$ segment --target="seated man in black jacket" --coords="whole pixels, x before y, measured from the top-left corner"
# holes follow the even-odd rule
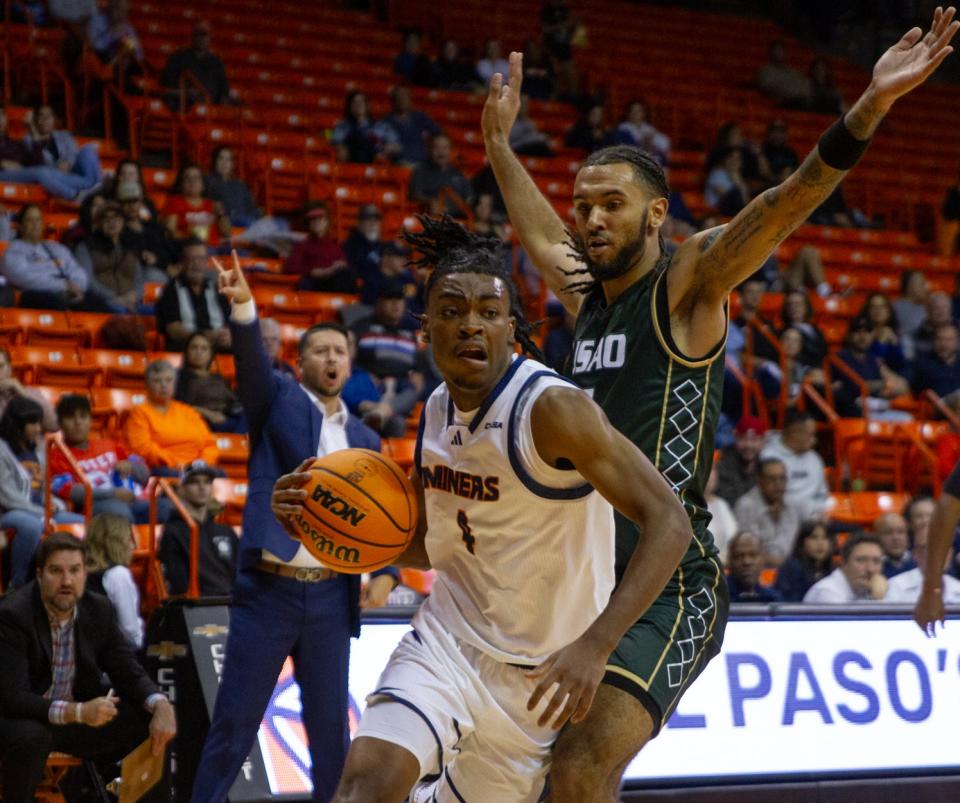
[[[98,594],[84,594],[86,575],[83,542],[68,533],[55,533],[42,542],[37,552],[37,579],[7,596],[0,605],[0,758],[2,762],[3,800],[7,803],[29,803],[40,780],[49,752],[58,751],[98,761],[114,761],[123,757],[150,735],[155,755],[160,755],[177,731],[173,707],[142,669],[120,629],[110,600]],[[107,675],[110,691],[102,679]]]
[[[199,527],[198,573],[200,594],[204,596],[230,596],[236,569],[238,538],[232,527],[214,522],[212,485],[215,473],[207,464],[195,463],[184,471],[180,481],[180,499]],[[190,544],[190,528],[179,512],[175,509],[164,528],[159,549],[159,558],[164,569],[168,592],[173,595],[186,594],[189,584]]]

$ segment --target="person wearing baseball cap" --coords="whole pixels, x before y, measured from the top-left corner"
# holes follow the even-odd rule
[[[360,208],[357,218],[356,226],[352,229],[343,246],[343,250],[351,269],[364,283],[379,271],[384,243],[382,236],[382,213],[374,203],[367,203]]]
[[[739,420],[734,430],[735,442],[723,450],[717,465],[717,480],[716,495],[724,499],[732,506],[736,500],[753,488],[756,482],[758,456],[763,445],[767,429],[763,421],[753,415],[746,415]]]
[[[235,575],[238,550],[238,537],[232,528],[214,521],[220,505],[213,495],[213,481],[219,473],[203,461],[195,461],[182,468],[178,494],[185,509],[198,526],[199,548],[198,577],[201,596],[229,596]],[[190,527],[178,510],[174,510],[164,527],[158,555],[163,569],[168,590],[171,595],[186,594],[189,585],[190,545]]]
[[[329,208],[325,202],[320,201],[310,204],[305,216],[309,232],[308,237],[294,247],[285,265],[284,272],[302,275],[299,288],[318,292],[356,293],[356,274],[350,269],[345,253],[331,233],[331,220]]]

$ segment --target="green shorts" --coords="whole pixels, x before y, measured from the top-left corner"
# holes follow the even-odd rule
[[[719,653],[728,616],[729,599],[726,581],[718,560],[711,556],[681,565],[662,593],[643,616],[627,631],[608,661],[603,681],[636,697],[653,716],[655,736],[664,721],[669,718],[683,693],[711,659]]]

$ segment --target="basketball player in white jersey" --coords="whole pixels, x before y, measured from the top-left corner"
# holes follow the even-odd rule
[[[422,503],[421,540],[405,557],[421,554],[414,564],[438,570],[433,589],[386,667],[364,713],[335,798],[336,802],[458,801],[477,803],[536,801],[543,791],[551,747],[562,724],[585,717],[613,646],[659,594],[691,540],[690,521],[669,486],[636,446],[614,429],[587,394],[535,360],[515,354],[515,343],[535,352],[497,241],[480,238],[448,219],[424,221],[424,233],[409,237],[433,272],[426,286],[422,328],[444,382],[426,402],[418,436],[415,480]],[[611,504],[640,525],[645,534],[614,594],[614,532]],[[283,522],[306,493],[295,489],[307,476],[295,473],[278,481],[272,507]]]

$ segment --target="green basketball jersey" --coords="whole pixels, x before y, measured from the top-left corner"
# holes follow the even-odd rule
[[[710,517],[703,493],[712,466],[715,430],[721,403],[724,370],[723,341],[702,360],[685,359],[674,343],[669,328],[669,311],[664,270],[653,270],[608,304],[599,285],[585,298],[576,323],[573,354],[567,372],[577,384],[589,390],[616,429],[635,443],[654,464],[680,499],[691,519],[695,536],[681,564],[717,553],[708,528]],[[635,549],[639,528],[633,522],[616,513],[616,563],[619,577]]]

